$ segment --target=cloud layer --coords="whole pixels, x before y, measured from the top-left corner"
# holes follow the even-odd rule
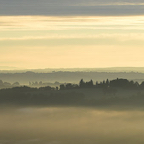
[[[143,0],[136,0],[138,1],[132,0],[88,0],[90,1],[84,0],[2,0],[4,1],[0,1],[0,15],[50,15],[54,16],[79,15],[125,15],[143,15],[144,13],[144,4]]]

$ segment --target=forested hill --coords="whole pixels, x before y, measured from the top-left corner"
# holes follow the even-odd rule
[[[121,105],[142,106],[143,108],[144,102],[144,81],[140,84],[136,82],[127,80],[128,79],[117,79],[119,78],[112,80],[108,80],[94,83],[93,80],[87,81],[85,82],[82,78],[79,83],[80,84],[75,84],[69,83],[65,84],[61,84],[60,87],[49,87],[51,86],[36,88],[32,88],[25,86],[21,87],[17,87],[5,89],[1,89],[0,92],[0,105],[6,104],[15,105],[30,105],[28,106],[36,105],[47,106],[58,105],[65,106],[63,105],[72,106],[98,106]]]

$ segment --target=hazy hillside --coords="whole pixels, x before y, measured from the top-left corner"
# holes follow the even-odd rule
[[[55,81],[62,82],[67,82],[78,83],[82,78],[86,81],[93,79],[94,82],[109,79],[109,80],[117,78],[125,78],[129,80],[135,80],[139,82],[143,81],[144,79],[144,73],[140,73],[128,72],[130,73],[122,72],[65,72],[60,71],[56,72],[42,73],[37,73],[29,71],[28,72],[20,73],[0,73],[0,79],[7,82],[13,83],[17,81],[18,82],[22,84],[27,84],[30,82],[38,81],[46,82],[50,82],[54,83]]]

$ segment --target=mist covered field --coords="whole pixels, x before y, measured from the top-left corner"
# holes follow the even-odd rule
[[[2,106],[0,112],[0,144],[137,144],[144,144],[144,138],[143,136],[144,132],[144,113],[143,109],[124,109],[122,110],[108,107],[102,108],[97,108],[75,107],[22,107],[6,106]]]

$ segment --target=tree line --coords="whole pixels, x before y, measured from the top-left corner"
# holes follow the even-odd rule
[[[140,85],[138,82],[134,82],[133,80],[128,81],[130,80],[120,78],[120,79],[118,78],[113,80],[109,80],[107,79],[106,81],[104,80],[100,82],[97,82],[94,84],[93,80],[92,80],[85,82],[82,78],[79,83],[80,84],[71,84],[73,83],[61,84],[60,86],[60,90],[72,89],[85,88],[105,88],[103,89],[107,88],[111,88],[115,87],[120,88],[135,89],[144,89],[144,80]]]
[[[125,104],[135,104],[137,105],[142,104],[143,106],[144,98],[144,94],[140,93],[129,98],[126,97],[122,99],[118,97],[115,96],[115,95],[117,88],[122,88],[122,92],[124,88],[125,89],[129,89],[131,90],[135,89],[138,90],[137,92],[142,89],[144,89],[144,81],[140,84],[136,82],[127,80],[128,79],[120,79],[119,78],[112,80],[108,80],[100,82],[95,82],[94,84],[93,80],[92,80],[85,82],[82,78],[79,83],[80,84],[75,84],[69,83],[65,84],[61,84],[60,87],[53,87],[49,86],[37,88],[38,87],[32,87],[24,86],[9,88],[1,89],[0,92],[0,104],[27,105],[70,105],[74,106],[85,105],[90,106],[101,105],[120,104],[118,103]],[[72,89],[86,89],[89,88],[94,89],[98,88],[102,88],[101,89],[104,93],[100,96],[104,96],[108,94],[113,97],[109,99],[107,99],[107,97],[99,99],[95,99],[87,100],[85,97],[85,93],[81,91],[73,90],[75,91],[70,91]]]
[[[144,80],[143,82],[139,84],[138,82],[134,82],[133,80],[130,80],[119,78],[116,79],[112,80],[104,80],[100,82],[96,81],[97,82],[93,82],[93,80],[88,81],[84,81],[83,79],[80,80],[78,84],[69,83],[65,83],[61,84],[62,83],[55,82],[56,85],[51,86],[45,85],[44,86],[42,82],[40,82],[41,86],[39,87],[36,86],[38,85],[33,85],[36,83],[30,83],[29,86],[22,86],[17,82],[16,82],[12,84],[5,82],[4,83],[1,79],[0,82],[0,88],[4,88],[7,89],[5,88],[21,89],[21,88],[25,90],[27,88],[31,89],[32,91],[32,87],[31,87],[32,85],[34,89],[41,90],[66,90],[73,89],[90,88],[102,88],[104,89],[116,87],[118,88],[133,89],[144,89]]]

